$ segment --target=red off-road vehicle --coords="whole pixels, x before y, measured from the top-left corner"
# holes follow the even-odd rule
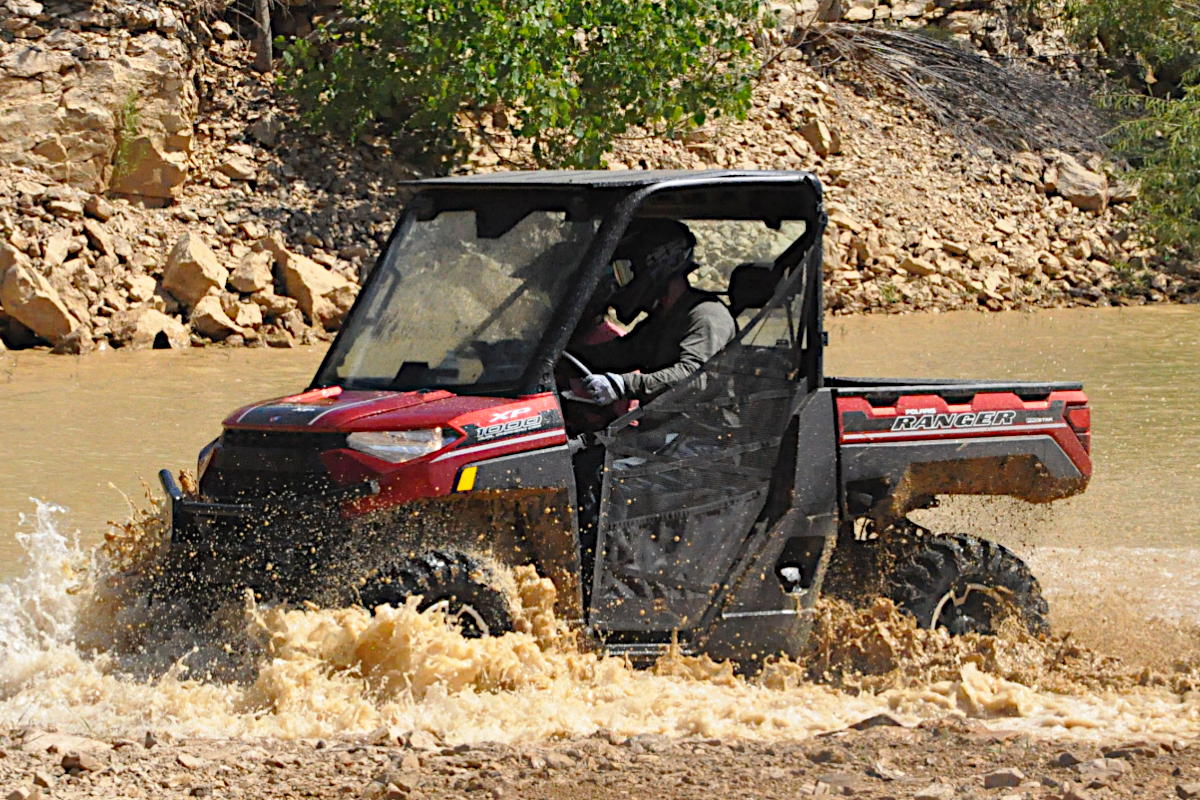
[[[421,594],[423,603],[448,602],[471,634],[502,633],[512,620],[500,577],[506,566],[531,564],[556,584],[559,614],[611,651],[650,657],[675,637],[684,649],[749,662],[774,653],[796,654],[805,642],[813,603],[822,586],[843,595],[888,594],[926,626],[987,631],[1000,608],[1013,608],[1036,630],[1047,610],[1036,581],[1017,557],[1005,548],[964,535],[933,535],[906,521],[906,514],[951,494],[1007,495],[1043,503],[1083,491],[1091,472],[1088,404],[1079,384],[833,379],[822,368],[822,189],[814,175],[796,172],[566,172],[502,173],[421,182],[307,392],[242,408],[224,421],[224,434],[200,453],[198,492],[184,494],[164,469],[174,522],[160,591],[209,598],[221,587],[251,587],[265,597],[371,607]],[[596,293],[605,291],[615,248],[633,219],[683,220],[697,236],[698,281],[723,293],[739,327],[736,337],[694,375],[651,402],[619,413],[578,402],[578,360],[564,356],[581,326],[595,324]]]

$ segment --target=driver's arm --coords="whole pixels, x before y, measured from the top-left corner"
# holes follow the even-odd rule
[[[598,372],[607,372],[622,373],[638,369],[640,354],[643,358],[647,344],[645,340],[646,325],[642,324],[635,328],[625,336],[615,338],[597,345],[577,347],[577,352],[592,369]]]
[[[680,354],[677,362],[657,371],[647,373],[627,372],[621,374],[627,398],[634,398],[644,403],[649,401],[690,376],[731,341],[736,333],[736,328],[733,318],[723,304],[715,302],[706,302],[693,307],[687,315],[686,326],[679,346]]]

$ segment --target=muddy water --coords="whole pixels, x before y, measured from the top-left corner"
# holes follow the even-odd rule
[[[0,578],[17,570],[14,537],[21,513],[33,514],[35,498],[66,507],[65,529],[79,532],[84,543],[96,542],[108,521],[124,519],[128,508],[121,492],[140,498],[142,478],[158,488],[157,470],[195,468],[197,451],[220,432],[221,419],[241,404],[302,390],[316,370],[324,349],[302,348],[287,351],[267,349],[165,351],[110,351],[81,358],[61,357],[39,352],[10,352],[0,355]]]
[[[1096,661],[1015,637],[994,643],[940,638],[871,618],[830,635],[830,653],[888,650],[887,673],[850,692],[805,681],[803,669],[784,664],[749,683],[714,665],[683,658],[649,673],[575,650],[553,627],[546,582],[522,583],[526,631],[481,643],[462,640],[434,613],[249,609],[231,612],[224,645],[170,629],[171,612],[121,592],[79,590],[84,559],[65,534],[78,529],[85,544],[101,537],[100,522],[120,515],[124,502],[109,482],[132,494],[159,466],[188,467],[227,411],[246,401],[302,388],[320,356],[315,352],[199,351],[181,354],[107,354],[77,361],[30,354],[4,356],[0,400],[0,569],[10,577],[0,583],[0,725],[53,724],[72,730],[131,735],[150,726],[200,735],[337,736],[367,732],[381,725],[429,730],[450,741],[488,739],[504,741],[587,734],[603,727],[621,733],[788,738],[829,730],[882,710],[908,721],[953,714],[1060,738],[1192,737],[1200,733],[1199,676],[1193,669],[1142,688]],[[1032,561],[1056,610],[1055,625],[1080,632],[1076,640],[1161,666],[1195,655],[1195,637],[1187,626],[1154,619],[1199,620],[1200,551],[1193,547],[1198,496],[1191,488],[1200,464],[1200,425],[1190,397],[1190,379],[1200,365],[1200,312],[1183,308],[998,315],[919,316],[831,321],[830,372],[839,374],[1083,379],[1093,399],[1097,478],[1087,495],[1049,509],[968,499],[928,513],[931,527],[974,531],[1007,542]],[[71,508],[59,513],[28,501],[32,495]]]
[[[1095,478],[1085,495],[1059,504],[1039,522],[1027,521],[1029,543],[1044,546],[1187,547],[1200,542],[1200,405],[1195,402],[1196,381],[1200,379],[1200,308],[1171,308],[1044,311],[1033,314],[952,314],[831,320],[827,372],[838,374],[1027,380],[1082,380],[1092,402]]]
[[[1003,538],[1008,544],[1061,548],[1188,548],[1200,542],[1200,408],[1193,384],[1200,379],[1200,309],[1178,308],[1049,311],[1032,314],[955,314],[831,319],[827,372],[843,375],[1083,380],[1092,400],[1096,475],[1087,494],[1046,509],[1013,504],[960,504],[961,517],[945,524]],[[320,361],[321,350],[197,350],[181,353],[113,351],[76,360],[30,352],[0,354],[0,576],[12,574],[18,514],[33,512],[32,497],[67,507],[66,525],[91,543],[109,520],[122,518],[126,508],[120,491],[139,496],[141,478],[154,483],[158,468],[194,468],[196,452],[219,431],[220,420],[240,404],[303,389]]]

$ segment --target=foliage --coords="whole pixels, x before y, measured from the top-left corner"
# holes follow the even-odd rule
[[[1114,148],[1134,166],[1132,177],[1140,182],[1139,210],[1144,227],[1163,247],[1190,255],[1200,250],[1200,151],[1200,8],[1191,0],[1067,0],[1066,13],[1070,31],[1079,43],[1098,41],[1115,76],[1124,80],[1131,90],[1108,100],[1127,118],[1112,134]]]
[[[114,114],[116,125],[116,150],[113,157],[114,178],[124,175],[130,168],[140,154],[133,153],[134,143],[140,133],[141,109],[141,95],[137,89],[132,89],[126,96]]]
[[[1196,71],[1200,66],[1200,15],[1189,0],[1067,0],[1066,13],[1074,38],[1080,42],[1099,41],[1109,58],[1137,73],[1153,87],[1162,84],[1158,92],[1177,90],[1185,81],[1197,79]]]
[[[756,54],[744,26],[758,14],[759,0],[479,0],[465,4],[452,0],[343,0],[349,20],[320,26],[309,39],[296,41],[285,51],[283,84],[296,97],[310,122],[323,129],[354,136],[374,123],[411,137],[438,156],[448,157],[462,151],[462,122],[480,124],[488,113],[504,118],[515,135],[531,141],[536,159],[543,165],[598,166],[615,139],[637,125],[668,136],[704,122],[710,114],[744,115],[749,106]]]
[[[1126,99],[1136,107],[1136,115],[1118,128],[1114,137],[1116,146],[1136,167],[1135,174],[1141,185],[1139,205],[1145,228],[1162,245],[1190,253],[1200,250],[1200,151],[1200,84],[1187,87],[1179,99],[1161,98]]]

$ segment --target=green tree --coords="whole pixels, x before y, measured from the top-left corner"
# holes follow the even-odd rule
[[[1117,127],[1112,137],[1115,149],[1129,160],[1141,185],[1139,208],[1145,229],[1163,246],[1190,255],[1200,253],[1200,44],[1200,7],[1189,0],[1069,0],[1066,9],[1070,30],[1080,44],[1099,42],[1110,69],[1132,89],[1111,101],[1128,119]]]
[[[462,154],[462,125],[480,122],[486,112],[502,109],[515,135],[531,141],[535,158],[544,166],[599,166],[615,139],[637,126],[668,134],[702,123],[710,115],[744,115],[749,106],[757,55],[745,28],[758,15],[759,0],[517,0],[344,0],[344,20],[319,27],[309,39],[296,41],[285,53],[284,85],[298,101],[308,120],[319,128],[354,136],[375,123],[412,138],[443,159]]]
[[[1145,83],[1153,94],[1163,96],[1178,92],[1183,83],[1195,78],[1195,71],[1200,64],[1200,17],[1194,4],[1180,0],[1068,0],[1066,12],[1073,36],[1080,43],[1099,42],[1111,66],[1123,75]]]

